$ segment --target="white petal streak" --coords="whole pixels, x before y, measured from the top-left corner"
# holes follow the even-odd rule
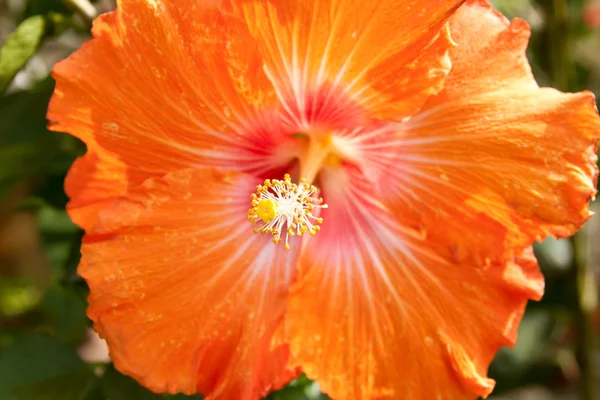
[[[456,192],[470,197],[472,193],[468,192],[462,187],[455,185],[450,182],[430,174],[422,172],[418,167],[398,164],[393,166],[385,165],[385,173],[390,179],[388,180],[396,183],[390,188],[398,193],[403,192],[407,195],[412,192],[414,200],[419,203],[426,203],[427,199],[420,198],[414,191],[415,188],[421,193],[425,193],[430,197],[436,198],[443,203],[447,199],[440,195],[434,190],[436,185],[444,186]],[[378,161],[372,160],[372,164],[376,164]]]
[[[331,266],[326,272],[328,279],[334,290],[341,285],[352,286],[357,294],[363,293],[371,317],[377,316],[377,320],[369,321],[380,336],[376,342],[384,344],[385,333],[379,330],[386,326],[400,336],[409,326],[402,327],[402,331],[397,331],[399,327],[387,322],[385,310],[389,310],[391,304],[393,312],[400,312],[407,321],[419,313],[416,303],[420,308],[425,307],[435,312],[436,308],[430,299],[431,293],[423,289],[424,286],[436,288],[450,297],[443,284],[431,271],[429,265],[448,264],[426,247],[424,238],[410,228],[401,226],[394,222],[395,217],[367,190],[361,187],[361,177],[356,176],[349,179],[355,183],[346,192],[344,201],[332,206],[345,207],[345,212],[335,212],[339,221],[329,221],[329,223],[344,224],[345,228],[335,232],[348,232],[332,244],[331,251],[324,252],[318,257],[327,258],[327,264]],[[419,294],[419,302],[415,303],[414,298],[406,298],[406,294],[399,292],[399,282],[410,285],[415,289],[410,292]],[[344,275],[339,275],[339,267],[344,271]],[[379,292],[383,288],[385,295]],[[345,284],[339,281],[344,278]]]

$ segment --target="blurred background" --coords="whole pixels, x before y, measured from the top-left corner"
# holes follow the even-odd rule
[[[82,234],[65,213],[66,197],[63,190],[63,181],[70,164],[85,151],[85,145],[72,137],[47,131],[45,115],[54,84],[49,74],[54,63],[70,54],[89,38],[90,23],[94,16],[114,8],[114,0],[0,0],[0,400],[73,400],[202,399],[198,396],[163,396],[152,394],[115,370],[110,363],[104,342],[95,335],[85,314],[87,286],[76,274]],[[600,271],[600,215],[590,220],[577,236],[568,240],[548,240],[536,246],[536,253],[547,281],[547,291],[543,301],[530,304],[520,329],[518,345],[513,349],[501,349],[489,372],[498,383],[493,396],[496,400],[600,400],[600,312],[598,306]],[[533,33],[528,56],[540,85],[556,87],[564,91],[592,90],[600,96],[600,0],[498,0],[493,2],[508,18],[521,17],[530,23]],[[295,400],[326,399],[316,384],[300,377],[288,387],[267,397],[272,400]],[[600,211],[600,203],[592,206]]]

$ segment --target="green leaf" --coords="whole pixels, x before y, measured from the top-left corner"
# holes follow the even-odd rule
[[[11,35],[9,36],[4,45],[0,50],[0,94],[5,92],[11,82],[16,75],[26,64],[29,60],[37,51],[46,28],[46,23],[44,17],[40,16],[33,16],[23,21]]]
[[[8,147],[0,148],[0,197],[7,195],[19,183],[33,176],[42,172],[52,161],[56,155],[55,142],[53,138],[49,136],[32,142],[15,145]]]
[[[28,0],[27,5],[27,15],[34,15],[38,14],[43,15],[53,12],[65,14],[71,13],[70,12],[69,8],[65,6],[61,0]]]
[[[21,387],[15,390],[16,399],[24,400],[87,400],[89,393],[93,390],[96,383],[96,378],[92,375],[86,369],[82,369],[74,371],[37,382],[31,386]]]
[[[0,196],[10,192],[15,185],[36,175],[42,175],[53,178],[53,184],[43,184],[39,189],[38,196],[58,207],[63,208],[66,203],[66,197],[62,188],[62,183],[69,167],[77,157],[84,153],[85,147],[81,141],[69,135],[47,130],[46,110],[54,87],[54,82],[49,78],[39,82],[32,90],[14,93],[0,98]]]
[[[68,164],[78,155],[79,149],[71,141],[67,135],[47,131],[46,126],[47,122],[45,116],[47,107],[54,85],[51,79],[46,79],[37,84],[31,91],[18,92],[0,98],[0,197],[7,194],[18,184],[40,174],[50,174],[57,162],[61,162],[60,173],[64,174],[66,167],[62,164]]]
[[[84,337],[88,324],[86,314],[86,305],[74,291],[57,285],[53,285],[47,290],[42,301],[42,307],[47,321],[49,322],[58,338],[67,343],[78,343]]]
[[[140,400],[160,400],[164,398],[161,395],[155,394],[144,388],[131,378],[126,376],[115,370],[113,365],[111,364],[106,370],[100,381],[100,385],[105,397],[106,398],[112,400],[129,400],[133,399]]]
[[[5,349],[0,357],[0,399],[5,400],[83,400],[95,385],[97,378],[72,349],[56,339],[41,335],[31,334],[22,338]]]
[[[48,205],[58,209],[65,209],[69,199],[68,198],[64,190],[64,183],[67,169],[65,169],[62,174],[46,176],[43,182],[41,182],[34,194],[37,200],[30,199],[26,200],[33,206],[32,202],[38,202],[38,206],[42,205],[40,201]],[[21,205],[23,208],[25,205]]]
[[[287,387],[276,392],[271,393],[265,400],[310,400],[307,396],[303,387]]]
[[[327,400],[330,398],[321,392],[317,384],[309,379],[303,374],[288,384],[286,387],[278,391],[270,393],[264,400]]]
[[[58,12],[51,11],[46,14],[47,16],[47,22],[48,26],[47,31],[47,35],[57,36],[61,34],[67,30],[72,27],[73,23],[72,18],[63,14]]]
[[[70,283],[76,280],[76,268],[79,262],[82,231],[71,220],[64,208],[59,209],[47,205],[37,208],[38,224],[38,230],[41,234],[46,255],[52,267],[54,277],[58,280],[65,280]]]
[[[49,207],[48,203],[42,198],[33,196],[27,198],[17,205],[15,209],[16,212],[35,212],[44,207]]]
[[[18,340],[25,334],[28,332],[22,328],[7,328],[3,326],[0,330],[0,354],[2,354],[3,349],[11,345]]]
[[[19,315],[31,310],[39,303],[41,296],[38,289],[34,286],[30,280],[25,277],[20,277],[18,278],[4,278],[0,279],[0,316],[14,316]]]
[[[50,234],[61,237],[70,237],[75,233],[79,232],[79,228],[72,222],[65,210],[52,208],[53,207],[44,207],[39,210],[38,218],[39,230],[45,234]]]
[[[112,400],[129,400],[133,399],[138,400],[202,400],[203,398],[200,394],[188,396],[183,394],[167,395],[160,395],[152,392],[138,384],[135,380],[122,374],[111,364],[105,371],[100,381],[100,386],[105,398]]]
[[[51,135],[58,137],[67,135],[56,134],[50,133],[46,128],[47,123],[46,116],[49,101],[54,89],[54,82],[50,77],[37,83],[31,90],[12,93],[0,98],[0,139],[0,148],[17,144],[29,142]]]

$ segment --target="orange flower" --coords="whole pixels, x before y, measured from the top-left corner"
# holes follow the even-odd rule
[[[117,12],[100,17],[93,26],[94,39],[53,70],[58,85],[48,113],[52,128],[82,138],[89,152],[75,163],[66,181],[70,216],[86,230],[79,272],[91,287],[89,314],[97,331],[107,340],[116,367],[156,392],[202,393],[209,399],[257,399],[303,371],[334,399],[472,399],[490,394],[494,384],[485,374],[498,347],[514,344],[526,301],[542,297],[543,283],[530,244],[549,235],[563,237],[574,233],[590,215],[587,204],[596,191],[596,142],[600,134],[600,122],[591,93],[566,94],[536,86],[524,54],[530,31],[521,19],[509,23],[484,0],[281,1],[263,0],[120,0]]]
[[[600,28],[600,2],[596,3],[593,3],[586,5],[583,11],[582,19],[588,27],[593,29],[596,28]]]

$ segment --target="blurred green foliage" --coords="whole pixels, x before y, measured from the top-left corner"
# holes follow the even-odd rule
[[[84,145],[70,136],[51,132],[46,129],[45,113],[53,88],[53,80],[47,75],[53,61],[44,60],[43,51],[46,44],[59,42],[64,35],[76,36],[81,42],[89,37],[85,23],[59,0],[24,0],[15,8],[0,0],[0,26],[11,25],[10,34],[0,31],[0,216],[0,400],[61,400],[200,399],[200,396],[162,396],[151,393],[114,369],[98,341],[91,339],[90,322],[85,315],[87,290],[85,282],[76,275],[82,233],[70,220],[65,211],[67,198],[63,190],[63,182],[70,164],[85,151]],[[535,248],[547,281],[547,294],[540,303],[531,304],[520,328],[519,342],[515,348],[500,351],[489,372],[498,382],[496,393],[500,394],[523,386],[540,385],[556,390],[567,388],[578,379],[576,320],[578,303],[576,289],[573,285],[573,250],[570,241],[548,241]],[[586,27],[582,18],[586,4],[585,0],[553,1],[498,0],[494,3],[507,16],[525,18],[534,27],[529,56],[540,84],[557,86],[571,91],[589,88],[600,94],[600,31]],[[282,390],[268,396],[268,400],[325,400],[316,384],[301,376]],[[567,76],[562,76],[559,63],[566,60],[552,58],[553,46],[565,46],[564,40],[568,40],[565,56],[571,64]],[[45,77],[27,72],[34,59],[48,65]],[[566,33],[558,36],[553,24],[567,24]],[[65,46],[57,51],[64,57],[77,46]],[[103,356],[96,360],[90,354],[99,349]],[[600,239],[592,232],[592,241]],[[563,2],[566,9],[556,8]]]
[[[36,52],[44,34],[46,26],[45,18],[39,15],[36,15],[29,18],[19,24],[17,28],[7,39],[0,51],[0,92],[4,92],[12,80]]]

